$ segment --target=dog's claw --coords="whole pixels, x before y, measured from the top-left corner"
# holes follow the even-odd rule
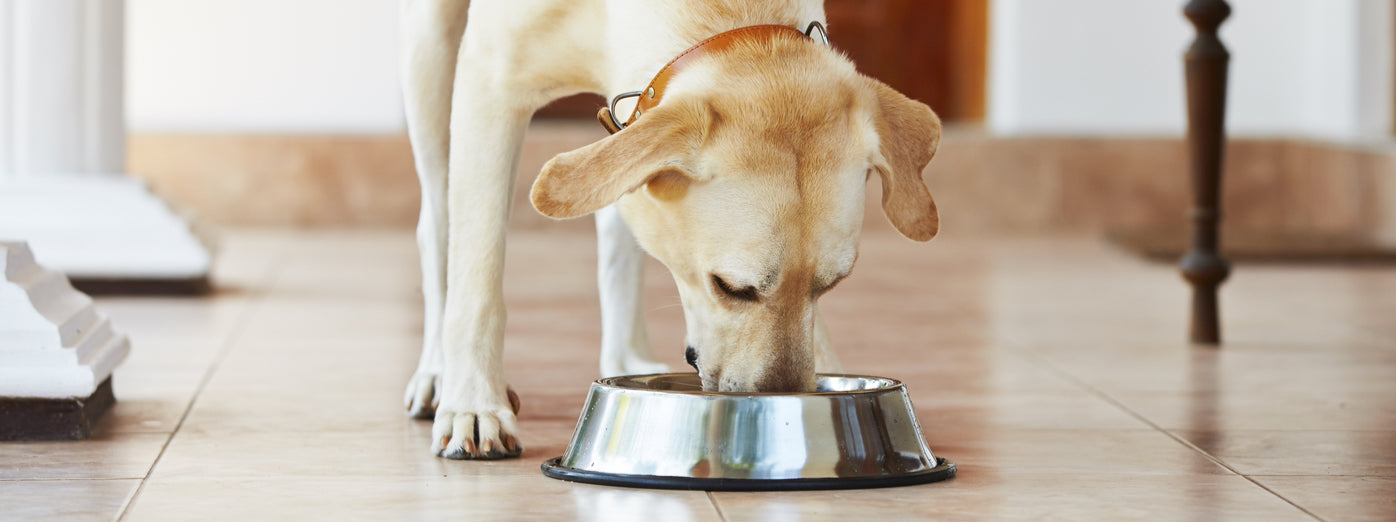
[[[455,412],[449,409],[439,409],[436,413],[433,429],[433,454],[448,459],[501,459],[519,456],[523,449],[517,437],[518,431],[514,411],[518,403],[516,395],[511,392],[512,400],[500,397],[509,403],[473,412]]]
[[[507,394],[512,412],[517,415],[521,408],[521,402],[518,396],[512,388],[507,388]]]

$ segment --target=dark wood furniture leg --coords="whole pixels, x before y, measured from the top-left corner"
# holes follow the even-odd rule
[[[1189,0],[1183,11],[1196,29],[1197,36],[1185,54],[1188,119],[1188,141],[1192,185],[1195,199],[1191,214],[1193,224],[1192,245],[1181,261],[1182,275],[1192,285],[1193,295],[1190,335],[1192,343],[1215,345],[1221,343],[1217,289],[1230,273],[1230,265],[1218,252],[1222,163],[1225,143],[1224,124],[1229,53],[1217,36],[1217,28],[1230,14],[1230,8],[1224,0]]]

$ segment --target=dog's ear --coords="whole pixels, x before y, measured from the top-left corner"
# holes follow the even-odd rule
[[[883,83],[869,79],[876,94],[877,104],[874,120],[881,148],[873,163],[881,177],[883,209],[888,219],[901,234],[915,241],[928,241],[937,234],[939,225],[938,213],[931,195],[921,176],[922,171],[935,155],[941,136],[941,122],[937,115],[926,105],[910,99]]]
[[[613,203],[626,194],[663,175],[665,179],[676,176],[685,179],[694,177],[692,166],[696,152],[704,140],[709,125],[710,111],[695,105],[671,104],[657,107],[623,130],[590,145],[556,156],[545,165],[533,185],[530,196],[534,207],[543,215],[557,219],[566,219],[586,215]]]

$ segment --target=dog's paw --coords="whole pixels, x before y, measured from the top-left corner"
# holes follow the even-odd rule
[[[404,397],[404,405],[409,416],[416,419],[432,419],[436,411],[438,403],[437,393],[440,383],[439,374],[417,370],[407,385]]]
[[[506,404],[487,404],[483,408],[462,410],[438,409],[435,414],[431,450],[437,456],[450,459],[500,459],[518,457],[523,450],[515,416],[519,408],[519,400],[513,389],[508,389]]]

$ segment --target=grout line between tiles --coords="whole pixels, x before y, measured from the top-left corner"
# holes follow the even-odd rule
[[[1312,512],[1261,483],[1248,475],[1242,473],[1218,457],[1197,446],[1191,442],[1163,428],[1151,420],[1104,392],[1063,369],[1044,357],[1029,350],[1023,349],[1023,353],[1060,376],[1081,387],[1093,395],[1109,403],[1134,418],[1144,423],[1178,443],[1198,453],[1210,461],[1251,483],[1306,514],[1317,521],[1327,521]]]
[[[284,246],[282,251],[278,254],[263,278],[264,286],[256,290],[237,320],[236,325],[205,372],[174,428],[169,434],[156,457],[140,481],[138,486],[122,508],[115,521],[123,521],[128,512],[143,491],[152,473],[163,457],[174,437],[179,433],[201,394],[222,362],[242,335],[254,312],[261,304],[262,299],[275,282],[275,276],[289,255]]]
[[[716,512],[720,520],[725,522],[729,521],[723,512],[718,503],[712,491],[707,491],[706,495]]]
[[[120,521],[124,517],[126,512],[133,503],[140,490],[144,483],[144,478],[141,478],[137,484],[137,488],[131,490],[131,491],[124,501],[120,511],[117,516],[116,521]],[[149,469],[145,475],[149,476]]]

